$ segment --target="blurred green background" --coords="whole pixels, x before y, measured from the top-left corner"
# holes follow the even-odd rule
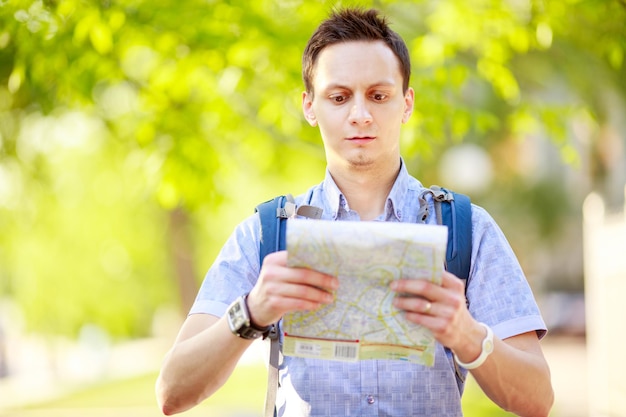
[[[177,327],[191,304],[204,274],[232,228],[260,202],[284,193],[298,194],[323,179],[325,164],[319,134],[301,118],[301,52],[312,31],[335,5],[375,6],[389,16],[393,28],[405,38],[412,54],[416,110],[403,131],[402,151],[410,172],[427,184],[439,184],[469,194],[474,202],[486,207],[505,231],[540,301],[553,335],[584,335],[581,203],[591,190],[603,195],[610,209],[623,205],[625,172],[626,4],[623,0],[566,0],[555,2],[529,0],[327,1],[111,0],[0,0],[0,374],[6,381],[39,368],[54,381],[105,374],[112,347],[146,338],[172,341]],[[74,364],[78,348],[90,365]]]

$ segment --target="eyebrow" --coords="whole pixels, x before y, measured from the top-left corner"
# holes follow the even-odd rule
[[[395,88],[396,84],[392,82],[386,81],[380,81],[371,84],[367,89],[378,88],[387,88],[391,87]],[[322,90],[327,91],[338,89],[351,90],[353,89],[344,84],[340,83],[331,83]]]

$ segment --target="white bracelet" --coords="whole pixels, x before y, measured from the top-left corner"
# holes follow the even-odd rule
[[[481,325],[487,330],[487,334],[482,342],[481,351],[480,355],[473,361],[468,363],[464,363],[459,360],[455,353],[454,358],[457,364],[468,370],[474,369],[482,365],[493,351],[494,347],[494,343],[493,340],[494,336],[493,332],[490,327],[483,323],[478,323]]]

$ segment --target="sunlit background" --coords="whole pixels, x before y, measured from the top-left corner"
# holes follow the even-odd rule
[[[374,6],[385,12],[410,48],[417,108],[402,134],[402,152],[410,172],[428,185],[437,184],[471,195],[472,201],[485,207],[502,227],[523,266],[551,332],[542,343],[551,366],[557,399],[552,416],[626,415],[623,354],[626,281],[624,195],[626,180],[626,3],[622,0],[561,0],[327,1],[107,0],[0,0],[0,416],[159,416],[152,388],[163,354],[167,351],[208,267],[237,222],[253,213],[254,205],[283,193],[299,194],[323,179],[325,164],[318,133],[301,118],[301,50],[315,27],[336,4]],[[186,415],[261,416],[265,385],[262,346],[248,354],[222,393]],[[466,416],[503,416],[470,384],[464,400]]]

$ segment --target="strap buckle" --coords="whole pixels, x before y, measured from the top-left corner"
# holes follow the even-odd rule
[[[323,213],[323,209],[315,206],[310,205],[306,205],[296,206],[295,201],[292,195],[288,193],[285,197],[287,201],[285,202],[284,207],[277,207],[276,212],[277,218],[284,219],[292,218],[296,216],[300,216],[312,219],[320,219]]]

